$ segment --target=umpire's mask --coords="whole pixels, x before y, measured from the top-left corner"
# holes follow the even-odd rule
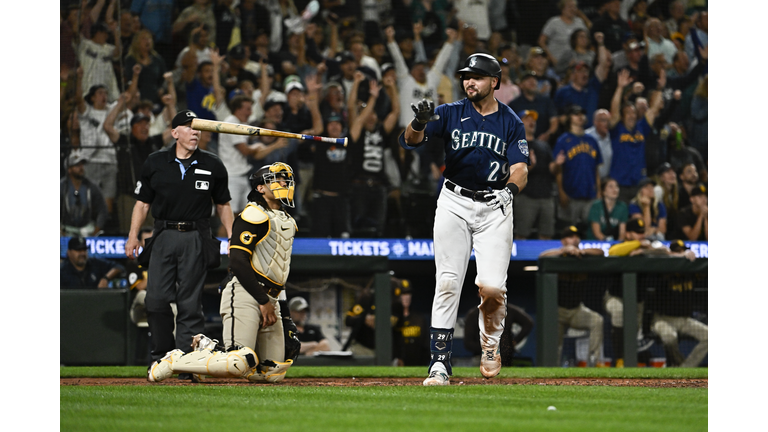
[[[249,200],[253,200],[251,195],[259,192],[256,189],[258,185],[267,185],[272,192],[275,198],[279,200],[282,204],[294,208],[294,197],[295,181],[292,168],[287,163],[276,162],[272,164],[263,166],[255,173],[249,177],[253,191],[249,195]]]

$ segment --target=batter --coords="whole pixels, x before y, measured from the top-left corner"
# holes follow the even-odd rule
[[[409,150],[424,144],[432,137],[444,138],[445,145],[445,182],[438,199],[434,228],[436,286],[432,309],[430,336],[431,361],[424,385],[448,385],[451,372],[452,343],[462,286],[473,247],[477,265],[476,283],[481,298],[478,320],[482,352],[480,370],[484,378],[492,378],[501,371],[499,343],[505,325],[507,272],[513,245],[513,222],[512,207],[513,197],[527,185],[529,154],[523,123],[510,108],[494,98],[493,91],[500,87],[501,69],[497,60],[490,55],[477,53],[468,57],[459,73],[467,97],[459,101],[434,107],[434,103],[425,99],[411,106],[416,116],[399,138],[400,146]]]

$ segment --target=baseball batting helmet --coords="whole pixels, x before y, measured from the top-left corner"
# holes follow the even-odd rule
[[[249,179],[253,190],[249,196],[249,200],[251,200],[251,194],[256,193],[256,189],[258,185],[268,185],[275,198],[288,207],[294,207],[294,194],[295,182],[293,170],[288,164],[280,162],[276,162],[270,165],[264,165],[255,173],[250,176]],[[285,187],[280,183],[285,181]]]
[[[463,83],[464,77],[464,73],[473,73],[484,76],[498,77],[495,89],[499,89],[501,80],[501,68],[497,59],[490,55],[482,53],[476,53],[469,56],[465,61],[464,67],[456,72],[461,74],[460,76]]]

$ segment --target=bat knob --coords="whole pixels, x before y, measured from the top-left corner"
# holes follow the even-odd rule
[[[343,143],[344,147],[347,147],[348,141],[348,137],[344,137],[344,139]]]

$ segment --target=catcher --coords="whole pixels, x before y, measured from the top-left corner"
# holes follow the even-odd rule
[[[220,311],[223,327],[224,351],[218,350],[215,341],[201,335],[194,336],[192,345],[195,351],[187,354],[175,349],[149,368],[149,381],[160,381],[169,377],[174,373],[189,373],[219,377],[243,377],[251,381],[277,382],[281,381],[299,353],[301,343],[295,335],[296,327],[291,318],[283,289],[289,274],[293,239],[298,227],[283,206],[293,207],[294,175],[291,167],[281,161],[262,167],[249,178],[252,187],[246,208],[235,218],[230,243],[230,273],[223,283]]]

